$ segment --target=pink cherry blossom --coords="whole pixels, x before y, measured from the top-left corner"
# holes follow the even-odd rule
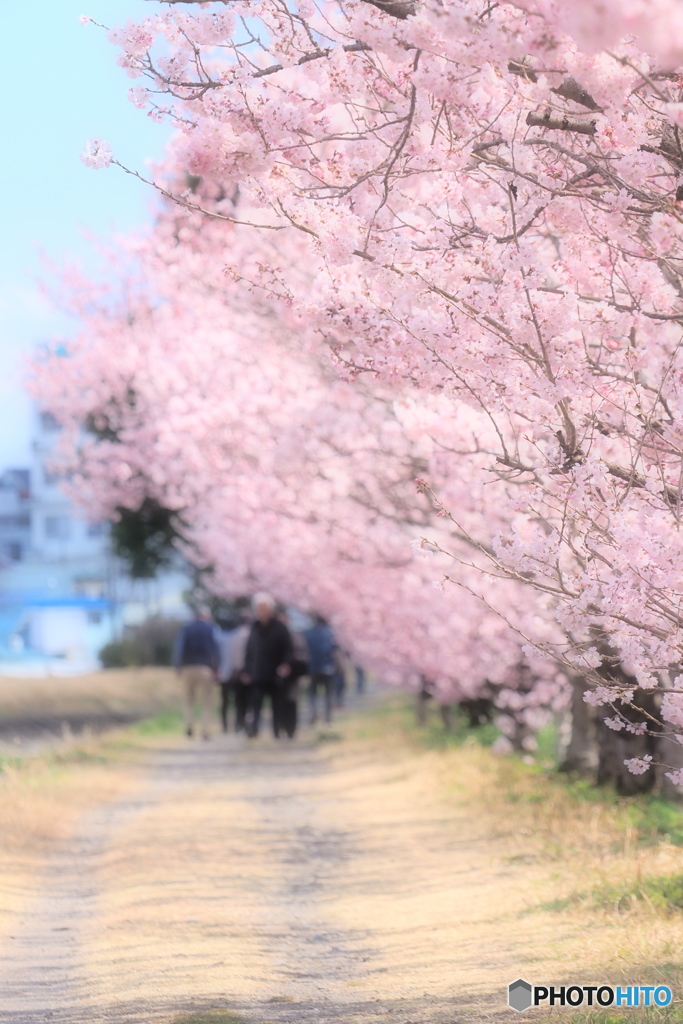
[[[104,168],[111,165],[113,157],[112,152],[108,144],[104,141],[97,138],[93,138],[86,143],[81,159],[86,166],[96,169]]]

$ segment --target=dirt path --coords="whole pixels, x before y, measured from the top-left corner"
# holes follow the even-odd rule
[[[0,1023],[5,1024],[74,1024],[167,1022],[190,1010],[228,1008],[254,1024],[305,1024],[309,1021],[352,1024],[390,1020],[403,1024],[510,1020],[504,1001],[505,983],[530,969],[535,976],[559,970],[580,941],[577,924],[546,915],[519,913],[547,893],[547,879],[480,816],[470,795],[446,794],[437,758],[405,751],[376,753],[370,743],[318,744],[304,740],[287,745],[263,738],[252,744],[234,735],[204,744],[168,741],[135,793],[84,816],[78,830],[54,858],[37,899],[0,953]]]

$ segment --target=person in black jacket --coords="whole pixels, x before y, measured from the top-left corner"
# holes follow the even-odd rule
[[[263,700],[268,697],[271,703],[274,736],[278,738],[285,725],[283,718],[283,707],[286,681],[291,672],[293,649],[291,636],[286,625],[275,617],[275,602],[269,595],[261,593],[253,598],[254,621],[247,642],[244,668],[243,681],[251,686],[251,720],[248,734],[253,738],[258,734]]]

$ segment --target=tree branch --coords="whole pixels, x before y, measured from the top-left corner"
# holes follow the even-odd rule
[[[561,97],[573,101],[593,111],[596,111],[601,109],[595,101],[590,95],[571,75],[558,86],[550,90]]]
[[[417,0],[362,0],[371,5],[397,19],[404,20],[416,13],[418,6]],[[158,0],[158,2],[168,5],[175,5],[180,4],[189,5],[206,3],[206,0]],[[228,6],[231,0],[213,0]]]
[[[297,66],[303,65],[314,60],[329,57],[332,52],[332,48],[325,48],[317,51],[313,51],[302,56],[297,62]],[[268,67],[255,72],[252,77],[256,79],[276,73],[283,70],[284,66],[279,63]],[[346,52],[363,52],[373,50],[370,46],[364,43],[356,42],[357,43],[344,45],[342,49]],[[187,2],[187,0],[164,0],[164,2]]]
[[[594,135],[597,129],[594,121],[586,122],[564,116],[561,117],[552,115],[549,109],[543,115],[533,112],[529,112],[526,119],[527,126],[540,127],[553,130],[559,130],[588,135]]]

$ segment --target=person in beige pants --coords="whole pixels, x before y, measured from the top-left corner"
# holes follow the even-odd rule
[[[194,733],[195,703],[200,704],[200,722],[203,739],[210,739],[210,723],[215,700],[215,685],[217,674],[219,652],[218,645],[210,611],[206,608],[201,607],[196,610],[194,619],[184,625],[176,640],[173,660],[177,671],[183,682],[185,725],[186,733],[190,738]]]
[[[184,684],[184,707],[186,734],[190,737],[193,733],[194,726],[195,704],[199,704],[200,712],[199,717],[202,737],[207,740],[210,735],[210,725],[215,699],[215,672],[206,665],[186,665],[179,670]]]

